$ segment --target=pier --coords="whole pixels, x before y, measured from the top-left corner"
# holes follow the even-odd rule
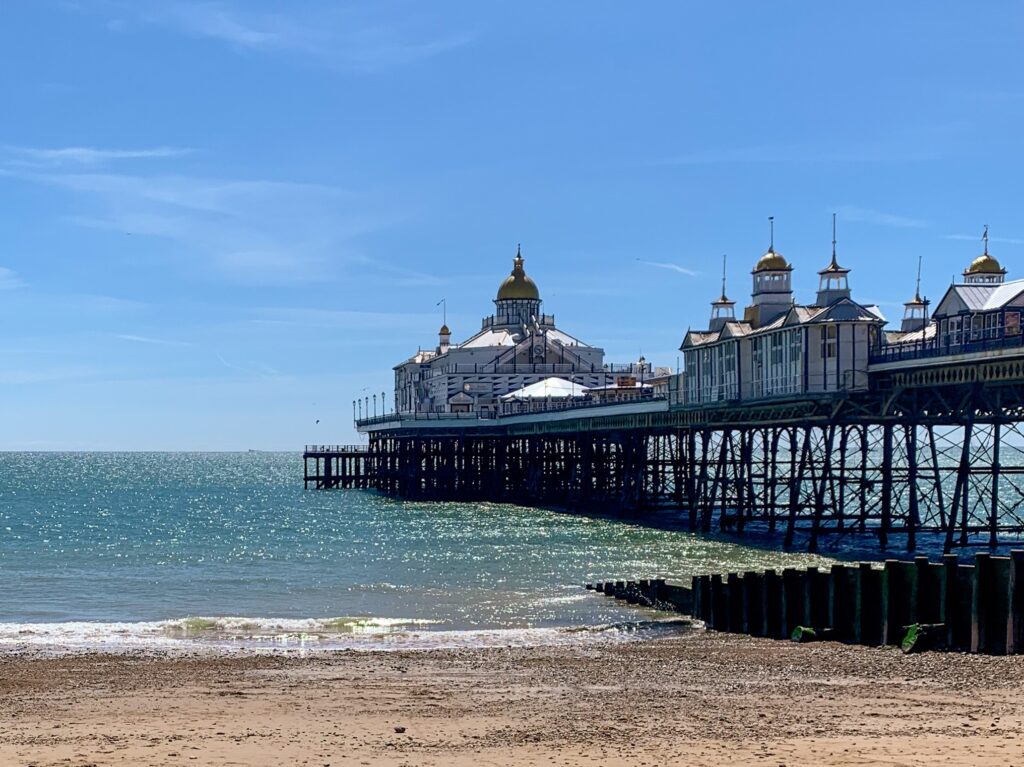
[[[401,499],[506,502],[628,517],[674,519],[694,531],[759,532],[817,552],[825,540],[870,539],[882,550],[952,550],[976,545],[993,549],[1019,543],[1024,535],[1024,364],[1024,280],[1005,282],[1005,272],[986,247],[931,312],[918,287],[898,331],[887,331],[878,308],[856,304],[834,248],[814,303],[796,306],[789,283],[792,266],[771,246],[754,267],[752,302],[738,320],[723,284],[706,331],[688,331],[683,341],[684,369],[675,373],[654,368],[643,359],[624,367],[603,363],[603,353],[554,328],[554,318],[541,313],[539,294],[517,254],[512,274],[499,289],[495,315],[484,319],[481,331],[464,344],[452,344],[448,325],[442,326],[438,346],[396,367],[395,412],[355,419],[368,442],[363,453],[353,448],[306,450],[306,486],[366,487]],[[461,366],[459,354],[473,359],[494,343],[491,361]]]

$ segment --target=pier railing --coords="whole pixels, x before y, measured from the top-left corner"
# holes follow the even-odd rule
[[[543,400],[522,401],[502,403],[502,412],[499,418],[545,412],[576,410],[584,410],[592,408],[620,406],[641,403],[643,404],[667,400],[667,395],[655,395],[651,393],[627,398],[617,399]]]
[[[346,454],[358,454],[368,452],[368,446],[362,445],[354,445],[306,444],[304,453],[323,453]]]
[[[421,421],[478,420],[488,420],[496,418],[496,414],[492,412],[408,412],[404,413],[390,413],[356,420],[355,425],[359,427],[393,423]]]
[[[653,377],[651,365],[646,363],[642,366],[638,363],[610,363],[602,365],[591,365],[572,363],[513,363],[485,363],[481,364],[451,363],[435,374],[472,373],[501,374],[546,374],[550,375],[589,374],[607,374],[612,375],[621,374]]]
[[[872,364],[927,359],[945,356],[958,355],[1024,347],[1024,333],[998,333],[1000,329],[987,329],[985,333],[997,333],[989,337],[971,338],[965,341],[953,342],[952,340],[932,339],[917,342],[888,344],[870,353],[869,359]]]

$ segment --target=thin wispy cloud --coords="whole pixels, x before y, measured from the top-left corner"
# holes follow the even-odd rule
[[[66,304],[81,310],[104,313],[132,312],[142,310],[148,307],[147,303],[138,300],[95,294],[75,294],[60,298]]]
[[[955,147],[966,126],[960,123],[950,123],[902,129],[892,134],[867,139],[822,141],[813,140],[726,147],[701,147],[675,155],[654,160],[648,164],[656,166],[683,166],[749,164],[848,163],[922,162],[940,159]]]
[[[282,324],[309,327],[354,330],[399,330],[416,332],[426,328],[433,328],[437,318],[437,314],[392,312],[377,312],[342,310],[331,310],[291,307],[272,307],[258,310],[252,318],[254,323]]]
[[[409,31],[386,25],[351,8],[335,8],[319,10],[290,7],[287,12],[262,12],[238,3],[218,2],[177,2],[114,3],[119,17],[108,20],[108,29],[120,33],[130,33],[134,25],[158,26],[189,36],[225,44],[237,50],[261,53],[284,53],[303,57],[321,65],[339,69],[373,71],[404,65],[431,58],[472,43],[478,37],[475,32],[465,30],[425,37]]]
[[[646,265],[675,272],[687,276],[698,276],[698,272],[683,266],[669,262],[662,262],[648,261],[637,258],[637,262]]]
[[[924,220],[888,212],[879,211],[850,205],[836,207],[834,210],[842,220],[866,223],[874,225],[901,228],[927,228],[930,223]]]
[[[88,365],[79,365],[75,366],[64,366],[48,368],[36,366],[30,369],[0,369],[0,384],[24,385],[82,380],[96,377],[104,372],[101,368]]]
[[[355,256],[352,260],[354,264],[363,265],[369,269],[380,273],[387,281],[389,285],[404,287],[438,287],[448,284],[448,280],[423,272],[389,263],[377,258],[371,258],[364,256]]]
[[[394,206],[379,214],[383,207],[341,188],[308,183],[262,179],[218,179],[175,174],[148,174],[74,171],[62,168],[44,170],[35,168],[7,172],[25,181],[59,188],[77,196],[77,210],[63,219],[78,226],[115,232],[126,237],[158,237],[181,243],[200,269],[245,284],[283,285],[334,278],[353,238],[380,228],[395,219]],[[423,281],[426,276],[410,274],[404,277]]]
[[[121,160],[141,160],[173,158],[188,154],[193,150],[187,148],[171,147],[138,148],[130,149],[111,149],[82,146],[43,148],[16,146],[0,146],[0,156],[5,163],[17,166],[42,167],[53,166],[77,166],[94,167]]]
[[[944,239],[959,241],[973,241],[982,242],[982,235],[951,234],[944,236]],[[989,243],[995,243],[1015,245],[1024,245],[1024,239],[1016,238],[1008,238],[989,236]]]
[[[249,375],[253,375],[263,378],[279,378],[284,376],[284,373],[274,367],[261,363],[241,364],[236,364],[228,361],[219,353],[214,354],[224,368]]]
[[[195,345],[189,342],[170,340],[132,334],[117,334],[116,338],[129,342],[153,345],[176,347],[190,347]]]
[[[19,277],[15,271],[5,267],[0,267],[0,291],[12,290],[25,287],[26,283]]]

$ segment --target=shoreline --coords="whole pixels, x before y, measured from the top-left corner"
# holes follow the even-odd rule
[[[327,655],[339,652],[413,652],[439,650],[481,650],[499,648],[587,647],[651,640],[694,631],[694,619],[677,613],[635,608],[633,617],[612,623],[450,629],[436,622],[419,619],[371,618],[298,619],[224,617],[132,622],[77,621],[60,623],[0,624],[0,656],[35,658],[83,657],[93,655],[168,658],[187,657],[222,658],[279,655],[283,657]]]
[[[895,650],[822,643],[806,645],[697,631],[676,637],[586,646],[326,652],[302,657],[277,655],[217,656],[94,653],[53,658],[0,654],[0,708],[7,724],[0,732],[0,763],[48,765],[309,764],[437,765],[586,764],[771,764],[1023,764],[1019,740],[1024,730],[1024,658],[927,653],[907,656]]]

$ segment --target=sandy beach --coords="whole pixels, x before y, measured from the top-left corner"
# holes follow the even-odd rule
[[[681,637],[595,647],[364,652],[344,652],[306,657],[102,655],[50,658],[7,654],[0,662],[0,765],[473,765],[803,765],[1024,765],[1024,658],[939,654],[903,655],[897,651],[825,643],[811,646],[696,631]]]

